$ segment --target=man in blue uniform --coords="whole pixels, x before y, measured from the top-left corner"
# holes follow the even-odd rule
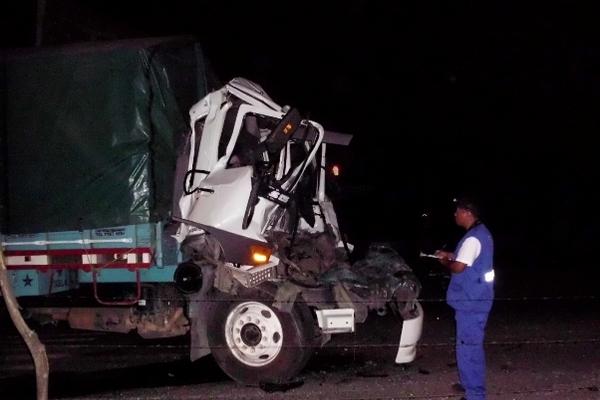
[[[468,231],[458,243],[455,253],[436,251],[439,261],[453,273],[447,292],[447,303],[455,310],[456,328],[456,353],[460,382],[466,391],[466,400],[484,400],[486,395],[485,382],[485,357],[483,345],[484,337],[484,331],[494,297],[493,242],[491,234],[487,228],[480,220],[480,212],[476,203],[466,197],[456,200],[455,223]]]

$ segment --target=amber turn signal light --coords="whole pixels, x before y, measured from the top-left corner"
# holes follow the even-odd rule
[[[271,255],[271,251],[269,248],[261,246],[255,245],[250,247],[252,261],[257,265],[261,265],[267,263],[269,260]]]

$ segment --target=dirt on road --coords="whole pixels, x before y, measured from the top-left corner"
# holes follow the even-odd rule
[[[371,316],[370,324],[359,326],[356,334],[339,335],[326,347],[318,351],[301,374],[296,388],[265,388],[272,391],[238,385],[225,376],[210,357],[191,364],[187,359],[187,338],[181,338],[148,342],[131,335],[105,334],[73,331],[64,326],[38,327],[41,338],[47,345],[51,364],[50,397],[56,399],[231,399],[316,399],[459,399],[461,395],[452,391],[451,384],[458,380],[454,355],[454,332],[452,311],[440,301],[425,302],[426,321],[417,359],[411,365],[397,365],[393,362],[400,334],[400,324],[394,316]],[[600,399],[600,301],[589,299],[497,301],[491,314],[486,337],[486,352],[488,363],[488,399]],[[26,349],[14,331],[3,324],[0,342],[0,399],[34,399],[34,381],[32,365]]]

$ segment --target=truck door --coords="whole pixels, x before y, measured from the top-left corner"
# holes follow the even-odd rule
[[[268,151],[271,134],[282,120],[284,113],[242,103],[238,108],[230,138],[225,152],[194,192],[188,219],[195,222],[258,240],[264,241],[261,233],[267,217],[278,207],[285,207],[290,193],[294,191],[306,170],[313,162],[323,136],[322,127],[310,125],[313,129],[308,129],[305,122],[300,135],[296,135],[288,142],[283,144],[280,151]],[[292,157],[292,146],[302,146],[305,150],[300,157]]]

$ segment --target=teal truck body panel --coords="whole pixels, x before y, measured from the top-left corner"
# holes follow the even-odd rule
[[[189,110],[193,104],[206,95],[214,83],[200,46],[193,38],[175,37],[78,44],[51,48],[17,50],[2,54],[0,61],[0,106],[4,122],[0,127],[0,231],[10,277],[17,296],[39,296],[64,292],[88,283],[131,283],[172,282],[174,270],[178,262],[178,244],[168,231],[174,198],[178,198],[177,188],[173,187],[177,149],[189,129]]]
[[[139,281],[145,283],[161,283],[173,281],[173,273],[180,259],[177,243],[172,237],[164,234],[165,226],[161,223],[142,224],[72,231],[29,234],[2,235],[5,259],[16,296],[35,296],[55,294],[78,288],[80,284],[93,283],[94,279],[99,283],[137,283],[139,274]]]

